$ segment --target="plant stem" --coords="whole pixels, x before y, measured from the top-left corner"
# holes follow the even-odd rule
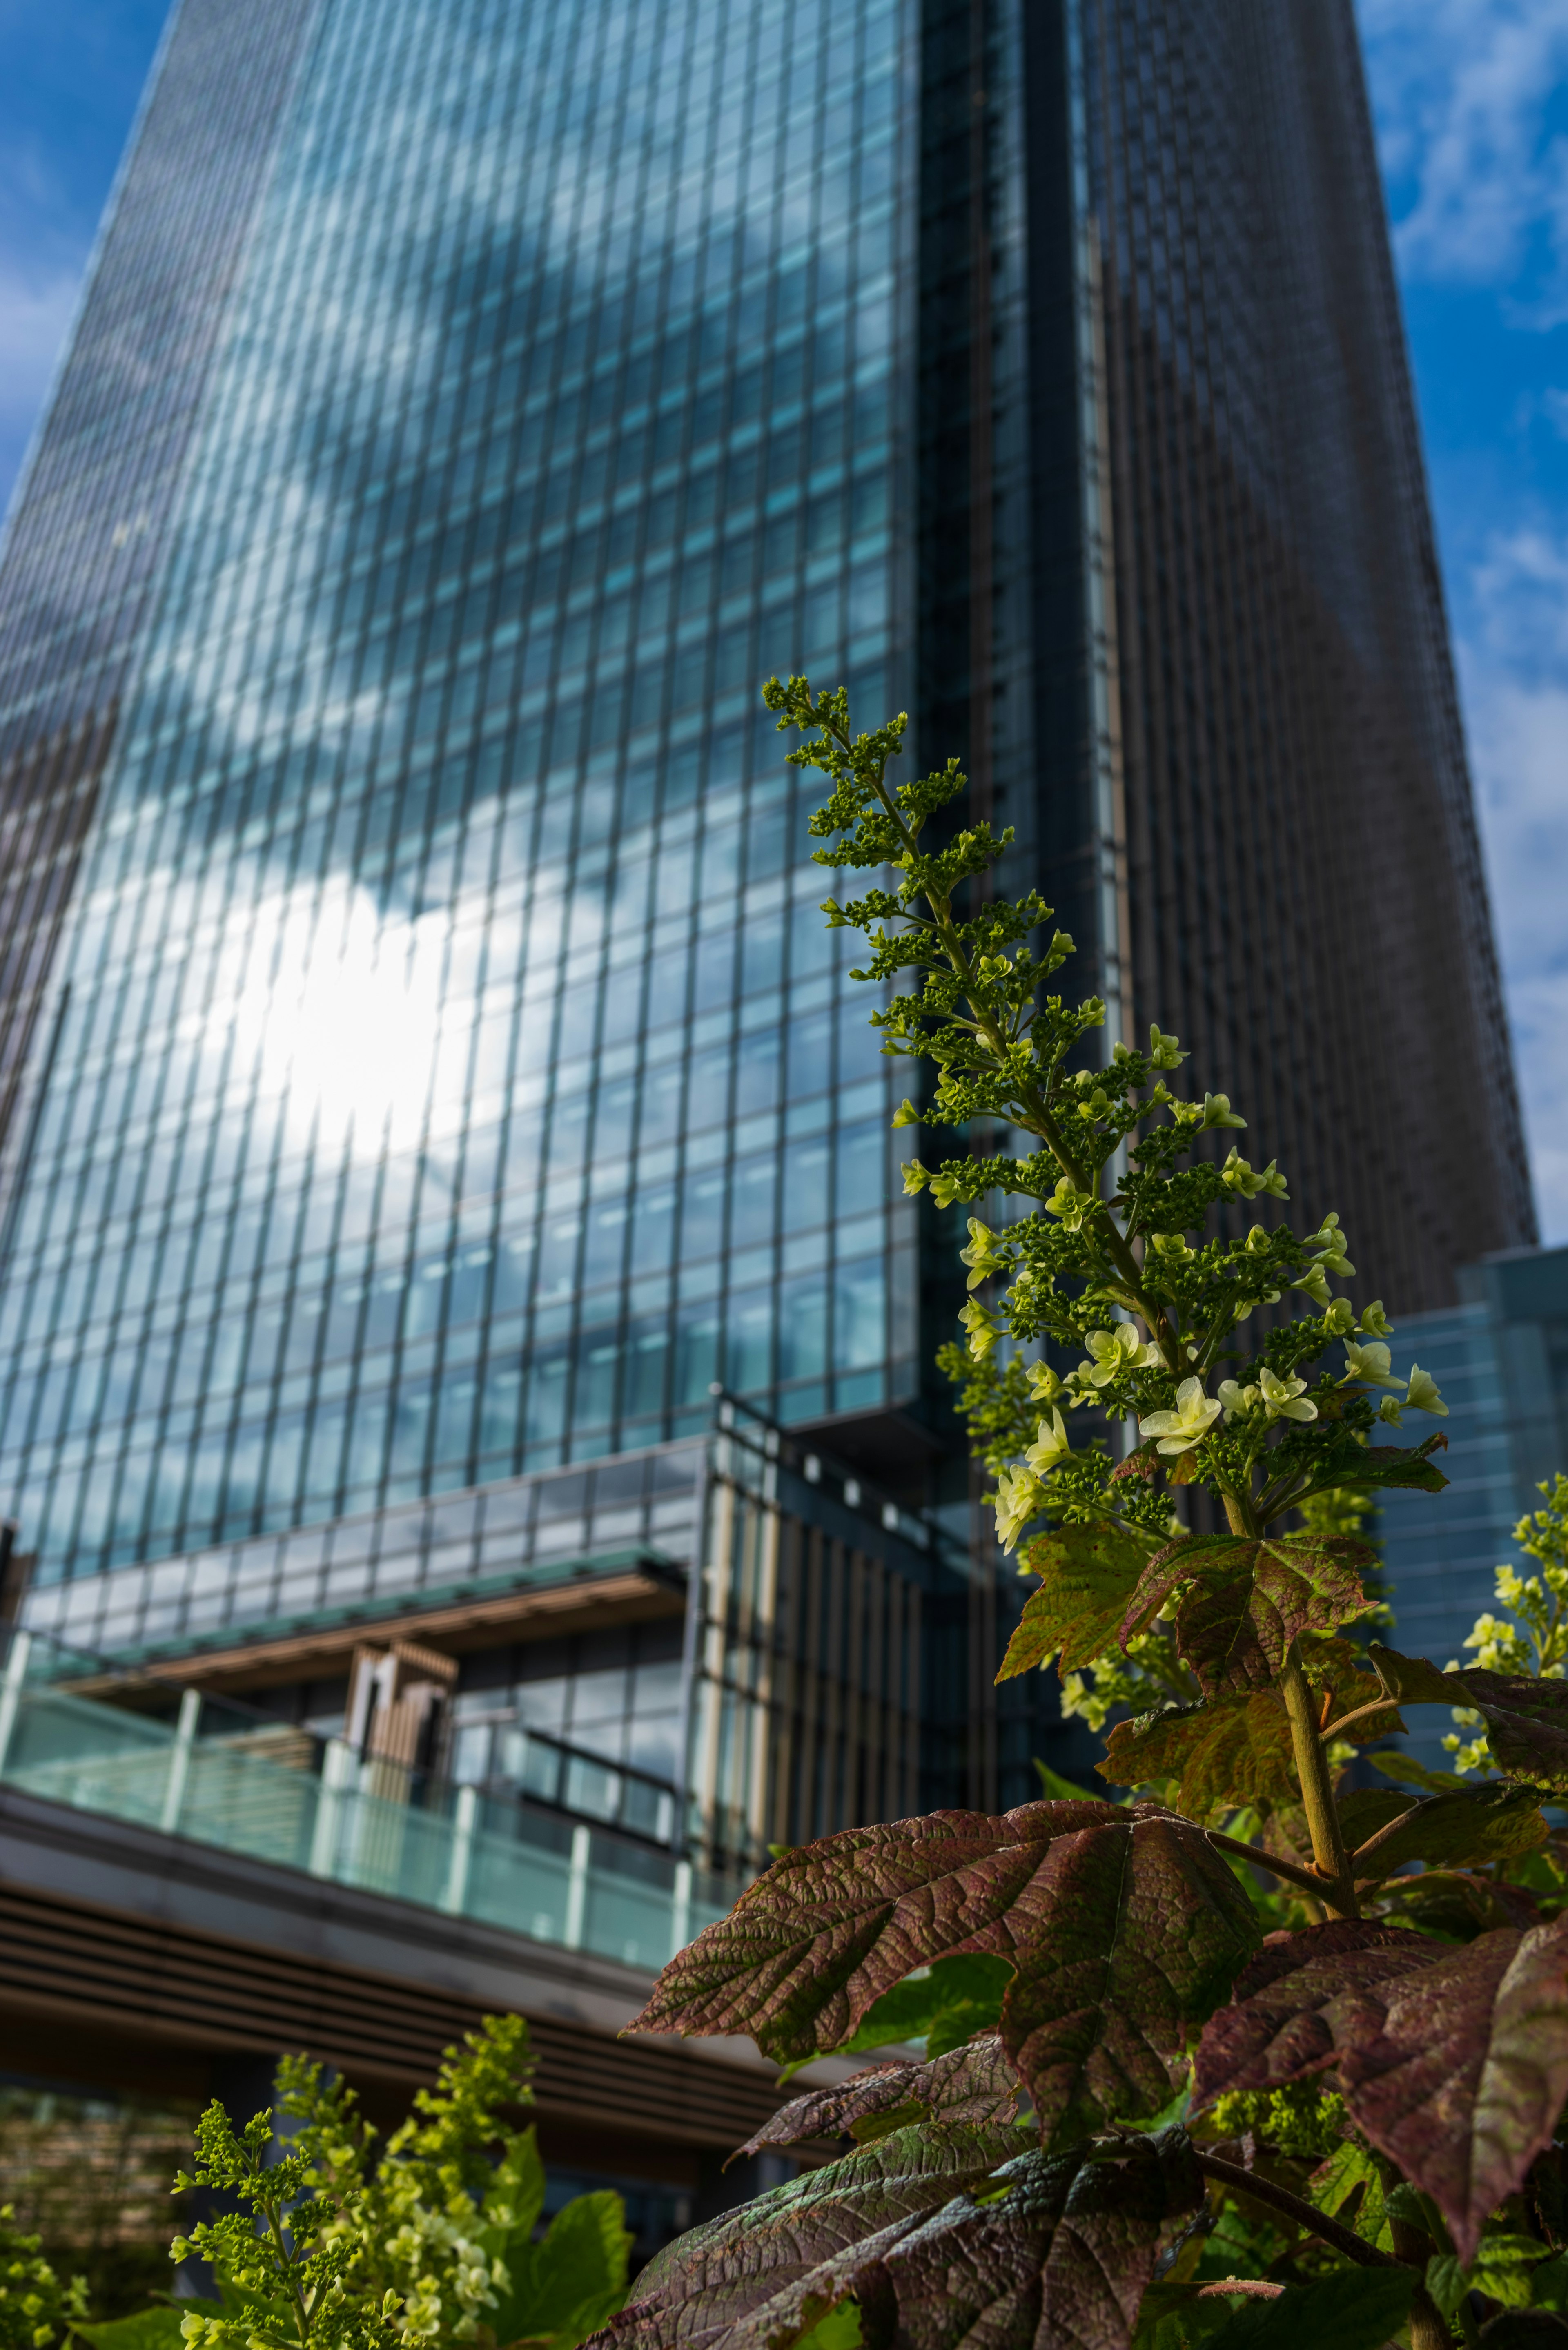
[[[1217,1830],[1206,1830],[1210,1842],[1223,1852],[1259,1866],[1300,1887],[1319,1900],[1324,1899],[1329,1889],[1321,1876],[1285,1858],[1272,1855],[1264,1848],[1228,1835]]]
[[[1196,2146],[1193,2150],[1199,2170],[1215,2181],[1270,2207],[1356,2264],[1371,2267],[1406,2265],[1367,2242],[1336,2220],[1275,2182]]]
[[[1278,1683],[1289,1721],[1304,1813],[1312,1840],[1314,1862],[1327,1882],[1322,1894],[1329,1917],[1355,1918],[1359,1913],[1351,1866],[1335,1807],[1326,1747],[1317,1727],[1315,1700],[1300,1661],[1298,1643],[1293,1640]]]

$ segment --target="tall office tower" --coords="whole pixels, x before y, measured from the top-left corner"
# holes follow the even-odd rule
[[[537,1610],[452,1700],[607,1754],[651,1690],[660,1771],[734,1820],[732,1853],[909,1797],[875,1762],[891,1707],[931,1733],[923,1794],[1026,1794],[1032,1716],[999,1738],[985,1709],[995,1641],[991,1593],[898,1510],[965,1490],[929,1356],[949,1326],[950,1234],[898,1194],[888,1078],[805,849],[810,798],[756,701],[770,671],[848,681],[859,719],[913,710],[920,758],[970,757],[978,803],[1017,828],[1011,878],[1041,880],[1084,945],[1070,977],[1107,995],[1107,1042],[1152,1018],[1184,1034],[1203,1083],[1229,1086],[1310,1211],[1339,1208],[1391,1308],[1440,1302],[1459,1257],[1528,1237],[1531,1217],[1414,426],[1348,0],[186,0],[175,18],[0,572],[13,628],[32,627],[55,508],[79,514],[80,556],[48,556],[51,639],[16,701],[71,714],[98,788],[6,1154],[0,1493],[36,1565],[28,1619],[99,1647],[223,1648],[290,1626],[265,1676],[324,1723],[347,1706],[341,1626],[637,1554],[687,1579],[684,1626],[645,1593],[552,1645]],[[795,1436],[750,1484],[701,1454],[717,1381]],[[103,348],[137,380],[180,390],[155,497],[119,490],[147,429],[104,385]],[[141,578],[94,702],[86,668],[128,522]],[[840,1752],[828,1793],[757,1795],[782,1756]],[[142,274],[157,266],[184,307],[176,366]],[[235,106],[234,172],[186,164]]]

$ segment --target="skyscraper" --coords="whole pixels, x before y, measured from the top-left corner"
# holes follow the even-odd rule
[[[1107,1042],[1156,1016],[1238,1097],[1311,1208],[1340,1208],[1393,1308],[1440,1302],[1459,1258],[1530,1237],[1531,1211],[1422,478],[1349,3],[839,0],[181,0],[0,567],[0,729],[8,838],[43,843],[9,988],[27,1070],[5,1134],[0,1497],[36,1560],[30,1617],[105,1647],[215,1639],[490,1572],[586,1465],[647,1537],[662,1451],[707,1429],[716,1382],[882,1481],[893,1582],[916,1588],[897,1505],[956,1502],[963,1478],[929,1359],[949,1317],[948,1234],[898,1192],[887,1074],[805,857],[804,795],[756,700],[772,670],[846,680],[860,719],[911,709],[920,758],[969,757],[977,804],[1017,829],[1008,878],[1041,881],[1084,947],[1074,975],[1108,998]],[[902,1642],[905,1617],[849,1576],[829,1640]],[[933,1591],[989,1685],[993,1613],[980,1568],[968,1604]],[[709,1793],[744,1742],[715,1697]],[[871,1682],[919,1711],[909,1645]],[[792,1488],[804,1512],[822,1472],[807,1445]],[[157,442],[124,385],[152,386]]]

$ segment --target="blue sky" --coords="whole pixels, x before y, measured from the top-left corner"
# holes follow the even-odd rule
[[[1469,732],[1472,762],[1545,1240],[1568,1242],[1568,0],[1359,0]],[[0,503],[8,497],[65,332],[95,228],[164,18],[164,0],[0,0]]]

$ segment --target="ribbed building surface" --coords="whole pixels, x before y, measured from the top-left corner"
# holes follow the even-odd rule
[[[883,1063],[804,830],[810,804],[756,698],[772,671],[849,681],[859,723],[911,708],[922,760],[966,757],[978,805],[1017,830],[1009,883],[1040,882],[1085,950],[1068,978],[1108,997],[1107,1044],[1154,1021],[1182,1034],[1198,1083],[1231,1092],[1308,1213],[1341,1212],[1368,1287],[1396,1311],[1443,1303],[1457,1263],[1532,1236],[1531,1209],[1396,297],[1348,0],[182,0],[0,563],[0,785],[10,906],[0,1072],[27,1069],[4,1149],[0,1495],[45,1586],[73,1583],[102,1628],[272,1594],[294,1621],[362,1600],[382,1529],[429,1498],[502,1530],[575,1463],[644,1461],[707,1430],[715,1381],[884,1483],[896,1504],[932,1501],[967,1534],[966,1472],[929,1357],[950,1326],[953,1232],[898,1193]],[[943,1586],[943,1770],[979,1800],[1028,1794],[1039,1690],[1002,1734],[988,1691],[1000,1630],[991,1558],[976,1548],[969,1603]],[[906,1624],[869,1551],[847,1584],[884,1628]],[[588,1635],[550,1669],[563,1688],[600,1669]]]

